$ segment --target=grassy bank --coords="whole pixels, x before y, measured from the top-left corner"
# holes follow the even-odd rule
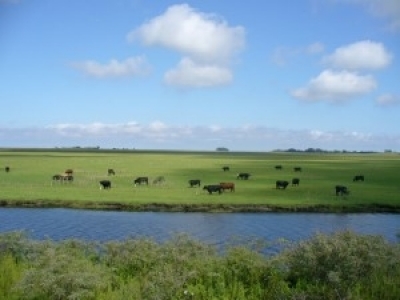
[[[287,243],[284,251],[273,256],[266,256],[261,253],[270,245],[265,241],[254,241],[246,245],[228,247],[222,253],[213,247],[195,240],[187,236],[177,236],[163,243],[157,243],[149,239],[130,239],[116,242],[98,243],[70,240],[59,242],[30,240],[26,235],[19,233],[0,234],[0,300],[35,299],[49,300],[56,299],[115,300],[158,299],[163,300],[194,299],[198,300],[221,299],[253,300],[260,299],[354,299],[358,300],[381,299],[397,299],[400,292],[400,244],[390,244],[380,236],[363,236],[348,232],[339,232],[332,235],[316,235],[307,240],[297,244]]]
[[[288,153],[225,153],[126,151],[34,151],[2,150],[0,154],[0,165],[4,166],[0,173],[1,206],[64,207],[145,211],[248,211],[344,211],[355,212],[359,211],[400,212],[399,184],[400,180],[400,154]],[[236,192],[227,191],[221,194],[209,194],[203,191],[202,186],[221,182],[235,182]],[[74,181],[70,183],[52,182],[52,176],[63,172],[67,169],[74,169]],[[286,180],[290,182],[294,177],[300,178],[300,185],[296,187],[288,186],[286,190],[275,189],[275,180]],[[351,193],[346,196],[336,196],[334,188],[338,184],[347,186]],[[150,180],[150,185],[134,186],[132,181],[139,176],[147,176]],[[104,179],[111,180],[113,187],[109,190],[99,190],[99,181]],[[237,180],[236,175],[240,172],[251,173],[250,180]],[[189,179],[201,179],[201,186],[190,188],[188,183]],[[365,175],[365,182],[353,182],[353,177],[359,174]],[[164,176],[165,182],[158,184],[151,183],[157,176]],[[110,168],[115,169],[116,176],[108,176],[106,171]],[[229,166],[231,171],[223,172],[222,166]],[[294,172],[294,167],[302,167],[302,172]],[[10,172],[3,171],[5,166],[10,166]],[[275,165],[282,165],[282,170],[276,170]]]

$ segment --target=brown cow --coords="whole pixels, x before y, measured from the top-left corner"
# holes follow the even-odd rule
[[[230,182],[221,182],[220,185],[224,191],[226,190],[230,190],[231,192],[235,191],[235,184]]]

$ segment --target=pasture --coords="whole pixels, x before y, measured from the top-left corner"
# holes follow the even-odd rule
[[[180,207],[181,210],[194,210],[198,207],[218,206],[224,211],[233,206],[246,206],[250,210],[286,209],[295,210],[300,209],[336,211],[344,210],[365,211],[372,209],[391,211],[400,211],[400,155],[395,153],[374,153],[370,154],[348,153],[250,153],[131,151],[10,151],[2,150],[0,154],[0,205],[63,206],[101,208],[116,207],[139,209],[143,205],[151,206]],[[216,193],[210,194],[202,189],[204,185],[218,184],[222,182],[234,182],[235,192],[227,190],[221,194]],[[53,175],[61,173],[68,169],[72,169],[74,178],[72,182],[57,183],[52,180]],[[350,190],[350,195],[336,196],[335,185],[344,185]],[[133,185],[134,179],[141,176],[149,177],[149,185]],[[286,180],[290,183],[286,189],[276,189],[275,184],[277,180]],[[111,189],[100,189],[99,180],[110,180],[112,184]],[[236,175],[242,171],[251,174],[248,180],[237,179]],[[190,179],[201,179],[201,187],[190,187],[189,183]],[[365,181],[353,181],[354,175],[364,175]],[[300,182],[298,186],[291,186],[292,178],[299,178]],[[153,180],[162,176],[164,180],[154,185]],[[108,175],[108,169],[113,169],[116,175]],[[222,170],[223,166],[229,166],[229,171]],[[301,171],[294,172],[294,167],[300,167]],[[10,172],[5,171],[6,166],[10,166]]]

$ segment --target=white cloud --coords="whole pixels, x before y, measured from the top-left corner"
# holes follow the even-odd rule
[[[224,85],[230,83],[232,80],[233,75],[230,69],[222,66],[216,65],[199,64],[193,61],[189,58],[183,58],[175,69],[170,70],[165,74],[164,79],[166,83],[170,85],[174,85],[184,87],[206,87]]]
[[[137,57],[130,57],[123,61],[120,61],[113,59],[106,64],[102,64],[98,62],[91,60],[80,62],[71,63],[73,67],[81,71],[86,75],[95,77],[99,78],[120,77],[139,76],[147,74],[150,70],[149,66],[146,61],[144,57],[139,56]]]
[[[368,133],[351,131],[325,131],[316,129],[310,130],[286,130],[256,126],[245,125],[237,127],[205,126],[170,126],[158,120],[148,124],[141,124],[134,122],[109,124],[98,122],[87,124],[56,124],[43,128],[0,128],[0,133],[3,147],[17,146],[32,147],[99,146],[103,148],[126,148],[163,149],[214,150],[218,147],[223,146],[235,151],[269,151],[275,149],[284,149],[293,148],[297,149],[318,148],[330,150],[369,150],[380,151],[387,149],[400,150],[400,136],[391,135],[376,135]]]
[[[375,89],[377,85],[374,79],[368,75],[358,75],[357,73],[346,71],[323,70],[316,78],[311,79],[307,86],[294,90],[291,94],[292,96],[301,100],[312,101],[324,101],[341,102],[364,94],[370,92]]]
[[[376,103],[381,106],[387,106],[400,105],[400,97],[399,95],[387,94],[383,94],[376,99]]]
[[[232,74],[231,67],[233,60],[236,56],[245,47],[245,31],[243,27],[239,26],[232,27],[225,21],[213,14],[208,14],[197,11],[187,4],[172,5],[162,14],[152,19],[138,28],[131,31],[127,36],[128,41],[132,42],[137,40],[148,46],[161,46],[175,51],[184,56],[177,66],[166,72],[164,78],[167,84],[172,85],[188,87],[207,87],[220,85],[224,85],[231,82],[233,76]]]
[[[200,13],[186,4],[181,4],[169,7],[164,14],[154,18],[137,29],[130,32],[127,37],[129,41],[133,41],[137,39],[141,40],[144,44],[149,46],[158,45],[172,49],[189,56],[198,61],[203,62],[216,62],[220,63],[228,61],[238,52],[243,49],[245,42],[245,32],[242,26],[231,27],[224,21],[211,14]]]
[[[323,58],[323,62],[335,68],[353,70],[363,70],[368,69],[372,70],[381,69],[389,65],[392,59],[392,55],[386,50],[383,44],[366,40],[364,41],[360,41],[352,44],[337,48],[334,53]]]

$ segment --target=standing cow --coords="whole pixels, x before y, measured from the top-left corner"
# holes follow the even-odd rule
[[[205,185],[203,188],[203,190],[207,190],[207,191],[210,195],[214,192],[218,192],[220,195],[223,191],[223,188],[219,185]]]
[[[364,179],[364,175],[357,175],[353,177],[353,182],[362,181],[363,183]]]
[[[108,176],[115,175],[115,173],[114,169],[108,169]]]
[[[289,184],[289,182],[287,181],[279,180],[277,181],[276,182],[276,189],[286,189]]]
[[[292,186],[298,186],[300,181],[300,179],[298,178],[293,178],[292,181]]]
[[[147,186],[149,181],[148,177],[138,177],[134,180],[134,184],[135,186],[137,185],[146,184]]]
[[[335,190],[336,196],[341,196],[348,195],[350,192],[346,186],[338,185],[336,187],[335,185]]]
[[[192,187],[196,186],[200,187],[201,183],[202,182],[198,179],[193,179],[189,180],[189,184],[191,188]]]
[[[109,180],[102,180],[98,183],[100,183],[100,189],[111,189],[111,181]]]
[[[235,191],[235,184],[231,182],[221,182],[220,185],[222,187],[223,191],[227,190],[231,190],[229,191],[233,192]]]
[[[237,175],[237,179],[248,180],[251,175],[252,174],[246,173],[238,173]]]

